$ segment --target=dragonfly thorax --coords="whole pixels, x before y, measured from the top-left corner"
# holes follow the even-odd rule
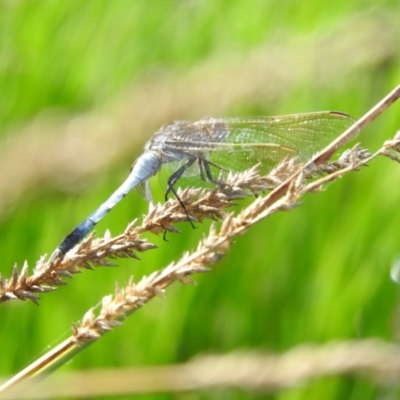
[[[162,163],[181,161],[194,158],[203,157],[204,151],[208,151],[213,148],[213,144],[223,142],[228,134],[228,130],[226,125],[221,118],[206,117],[196,122],[192,122],[180,120],[171,122],[165,125],[153,135],[150,141],[148,141],[145,147],[146,151],[154,151],[159,153],[162,159]]]

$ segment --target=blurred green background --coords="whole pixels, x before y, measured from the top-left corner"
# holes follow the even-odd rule
[[[26,259],[32,269],[40,255],[51,253],[65,235],[102,202],[122,182],[146,141],[159,126],[173,119],[199,119],[204,116],[271,115],[334,109],[359,117],[400,82],[399,2],[394,0],[321,2],[315,1],[140,1],[0,1],[0,245],[2,277],[9,278],[14,262],[21,266]],[[176,285],[125,322],[62,369],[159,365],[185,361],[200,353],[224,353],[237,349],[258,348],[278,353],[304,343],[325,343],[332,340],[377,337],[395,342],[399,337],[399,286],[390,279],[391,266],[400,251],[397,209],[400,199],[400,167],[383,159],[332,184],[322,193],[305,197],[303,206],[289,213],[280,213],[252,228],[245,236],[238,238],[228,254],[209,274],[196,277],[197,287]],[[9,302],[1,306],[1,338],[0,375],[16,373],[44,350],[67,336],[72,322],[80,320],[85,312],[114,290],[115,282],[124,285],[132,274],[137,280],[195,248],[199,239],[207,232],[210,224],[205,222],[193,231],[187,223],[179,226],[183,234],[169,236],[169,243],[151,235],[147,237],[161,248],[141,255],[141,261],[122,260],[119,268],[101,268],[83,273],[53,293],[42,296],[39,307],[27,302]],[[351,399],[394,398],[400,394],[396,385],[383,386],[366,379],[327,378],[267,395],[235,391],[202,393],[201,398]],[[148,208],[144,200],[134,191],[96,227],[100,235],[107,229],[117,235],[133,219],[142,216]],[[400,128],[400,104],[396,104],[359,136],[363,146],[373,150]],[[163,197],[155,181],[158,198]]]

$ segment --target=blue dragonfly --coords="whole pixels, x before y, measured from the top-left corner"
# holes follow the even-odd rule
[[[260,174],[266,174],[284,158],[295,158],[300,162],[306,162],[317,152],[321,150],[355,121],[345,113],[334,111],[325,111],[272,117],[224,118],[206,117],[196,122],[174,121],[161,127],[146,144],[143,152],[134,164],[128,177],[112,195],[70,233],[64,239],[53,254],[52,259],[63,256],[84,238],[105,215],[136,186],[149,203],[154,204],[149,179],[159,172],[162,182],[165,186],[165,200],[171,193],[175,196],[185,211],[185,206],[177,194],[176,187],[178,182],[185,183],[185,178],[190,183],[202,181],[217,185],[222,183],[220,176],[221,171],[239,172],[261,163]]]

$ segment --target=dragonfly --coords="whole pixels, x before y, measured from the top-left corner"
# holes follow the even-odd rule
[[[149,203],[154,205],[149,179],[158,173],[165,188],[165,200],[171,193],[175,196],[185,210],[185,207],[178,195],[176,185],[188,178],[191,183],[193,178],[216,185],[221,184],[220,171],[241,172],[260,163],[260,174],[266,174],[283,160],[295,158],[299,162],[305,162],[353,124],[354,119],[347,114],[337,111],[322,111],[309,113],[275,116],[218,118],[207,117],[195,122],[178,120],[169,123],[160,128],[145,145],[143,152],[133,165],[130,174],[108,199],[103,203],[68,235],[64,239],[53,254],[52,258],[64,255],[82,240],[104,216],[134,188],[138,189]]]

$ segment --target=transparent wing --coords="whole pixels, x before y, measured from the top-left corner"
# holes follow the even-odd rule
[[[165,143],[166,147],[175,151],[181,151],[193,156],[207,160],[220,168],[213,167],[213,177],[218,178],[218,168],[229,171],[242,171],[261,162],[261,173],[266,174],[284,158],[296,158],[301,162],[307,161],[316,153],[321,150],[340,134],[353,124],[354,120],[349,115],[338,112],[319,112],[315,113],[297,114],[272,117],[228,118],[205,118],[195,123],[182,124],[179,128],[179,137],[175,139],[172,135]],[[165,187],[165,182],[183,163],[166,163],[160,175],[161,181]],[[179,180],[179,185],[194,182],[193,177],[200,178],[200,171],[197,161],[185,173],[185,177],[190,178],[186,183],[183,178]]]

